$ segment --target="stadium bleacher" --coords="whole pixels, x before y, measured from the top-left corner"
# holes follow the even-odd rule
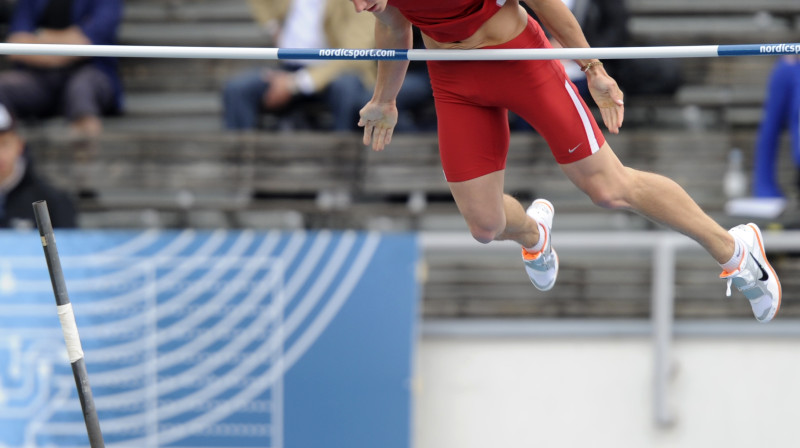
[[[94,142],[72,141],[62,136],[58,122],[27,130],[35,155],[45,175],[79,197],[82,226],[89,228],[154,227],[354,228],[388,230],[465,230],[449,194],[439,166],[435,134],[396,135],[390,150],[375,154],[361,145],[359,136],[306,132],[258,132],[240,136],[222,131],[220,91],[224,79],[260,61],[174,59],[125,59],[120,61],[127,94],[126,115],[107,119],[105,134]],[[676,180],[716,219],[728,227],[742,220],[725,215],[722,182],[729,150],[741,147],[749,164],[766,80],[774,57],[681,60],[685,84],[673,98],[626,98],[626,122],[620,135],[607,137],[623,161],[632,167],[662,173]],[[436,317],[531,316],[645,316],[649,311],[649,259],[647,254],[631,255],[601,269],[604,259],[577,256],[564,263],[558,288],[545,297],[530,287],[515,253],[503,258],[467,260],[448,253],[429,254],[423,315]],[[795,41],[800,27],[800,3],[787,0],[680,0],[674,1],[630,0],[631,31],[638,45],[690,45]],[[128,0],[119,43],[129,45],[264,46],[265,38],[251,19],[244,0]],[[506,189],[521,197],[547,196],[558,206],[558,228],[574,230],[637,230],[658,228],[638,216],[598,209],[564,177],[541,139],[533,133],[516,133],[512,138]],[[714,281],[718,273],[714,263],[698,257],[679,260],[676,314],[686,317],[750,316],[749,306],[741,301],[721,301],[725,286]],[[794,281],[800,265],[788,256],[777,264],[787,289],[800,287]],[[793,192],[795,171],[784,150],[780,179]],[[776,224],[796,227],[791,215]],[[783,313],[800,314],[800,308],[787,305]]]

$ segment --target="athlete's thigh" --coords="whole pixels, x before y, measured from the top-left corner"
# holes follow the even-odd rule
[[[436,106],[440,156],[446,179],[450,182],[462,182],[504,169],[505,165],[509,142],[508,114],[506,109],[498,107],[487,107],[456,101],[446,101],[436,100]]]
[[[500,170],[472,179],[460,182],[448,182],[451,192],[460,212],[468,224],[490,227],[503,227],[505,216],[503,205],[504,175],[505,170]]]
[[[578,161],[560,165],[561,169],[572,182],[584,192],[596,191],[600,189],[605,190],[616,190],[624,187],[627,183],[629,173],[606,141],[599,151]]]
[[[536,66],[535,71],[530,75],[535,81],[518,89],[518,94],[512,99],[513,103],[509,108],[525,119],[547,142],[556,160],[561,164],[575,162],[597,152],[606,141],[591,113],[575,87],[566,76],[558,61],[552,61],[548,66]]]

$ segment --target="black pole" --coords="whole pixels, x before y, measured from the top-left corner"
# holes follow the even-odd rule
[[[62,269],[54,236],[52,224],[45,200],[33,203],[34,214],[39,231],[58,310],[59,319],[61,324],[84,418],[87,430],[91,448],[105,448],[104,442],[93,398],[74,315],[67,291]]]

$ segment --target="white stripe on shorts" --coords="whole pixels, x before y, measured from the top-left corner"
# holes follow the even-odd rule
[[[582,103],[581,102],[576,93],[571,86],[568,79],[565,83],[565,87],[571,98],[579,114],[588,140],[590,144],[591,152],[593,154],[599,150],[599,146],[594,134],[590,119],[587,115]]]

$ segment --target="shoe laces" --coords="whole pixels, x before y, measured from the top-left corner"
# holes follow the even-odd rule
[[[768,288],[759,279],[758,273],[754,271],[756,268],[755,263],[749,256],[740,267],[735,271],[730,273],[726,272],[722,273],[723,278],[727,280],[726,295],[729,298],[731,294],[731,285],[735,286],[740,291],[749,299],[752,300],[761,297],[762,295],[769,294]]]
[[[746,270],[748,260],[747,253],[744,253],[742,259],[738,268],[731,272],[725,271],[724,270],[720,276],[727,279],[726,284],[726,297],[731,297],[731,287],[733,280],[733,278],[742,273],[745,268]],[[747,246],[742,243],[744,248]],[[734,230],[738,229],[738,227],[735,229]],[[733,233],[733,230],[730,232]]]
[[[534,262],[545,268],[546,270],[550,268],[551,266],[551,257],[548,256],[549,254],[542,253]]]
[[[734,278],[741,277],[744,273],[744,267],[743,267],[733,273],[729,274],[725,277],[726,281],[726,297],[731,297],[732,291],[732,286]],[[741,288],[737,283],[737,288],[741,290]]]

